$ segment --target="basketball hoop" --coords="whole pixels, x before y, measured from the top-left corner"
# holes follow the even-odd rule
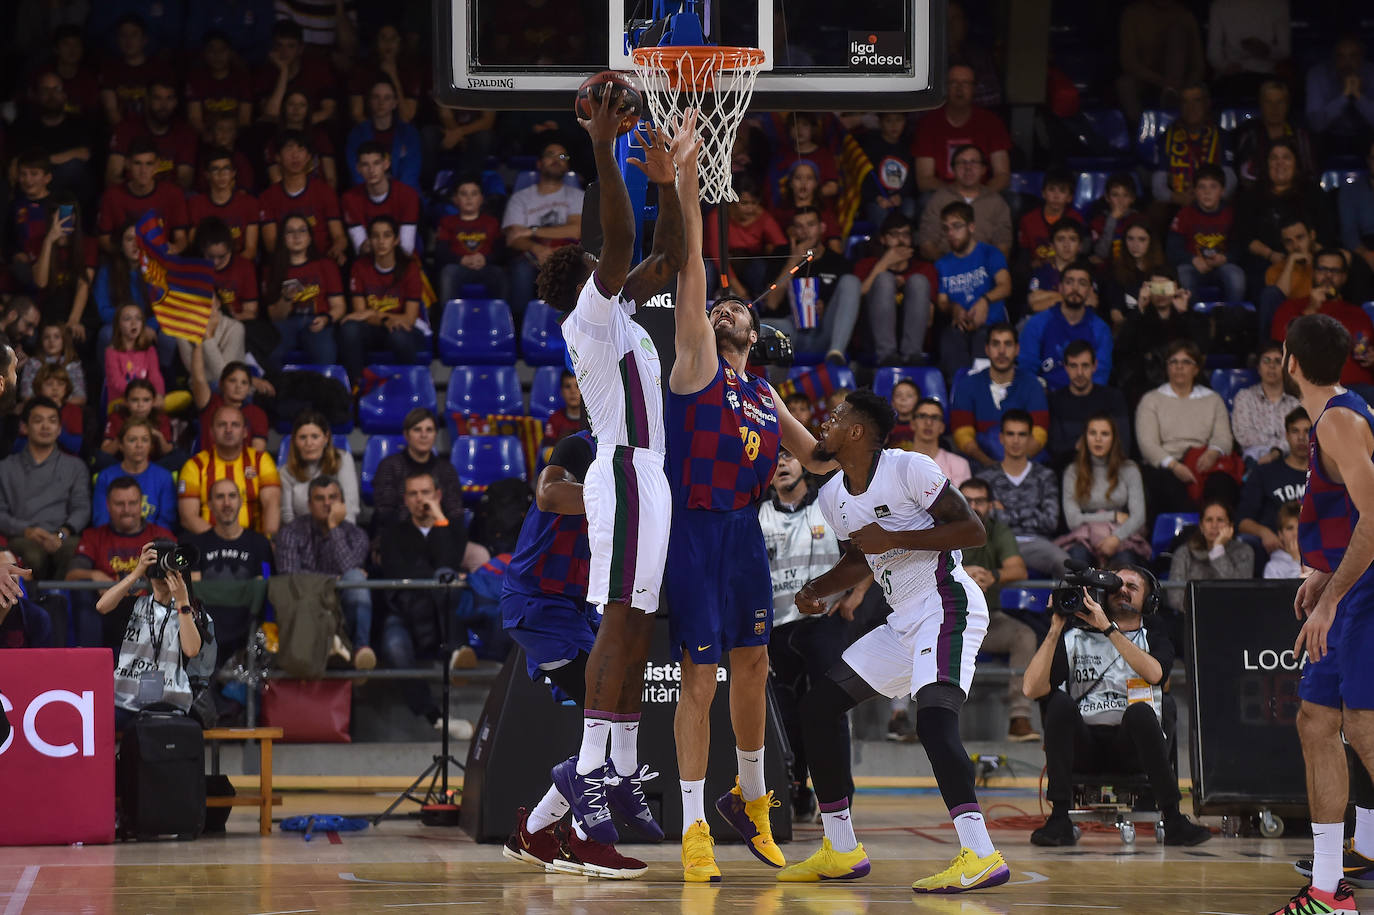
[[[707,204],[737,201],[732,185],[731,160],[736,134],[749,105],[757,76],[764,64],[765,54],[761,49],[723,46],[656,46],[633,49],[632,58],[655,124],[662,130],[669,130],[690,107],[698,110],[697,130],[702,141],[699,162],[701,197]]]

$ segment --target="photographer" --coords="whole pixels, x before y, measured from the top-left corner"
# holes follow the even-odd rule
[[[134,570],[102,594],[95,607],[102,614],[111,613],[126,599],[136,583],[152,569],[158,570],[147,576],[153,592],[134,599],[132,613],[121,644],[115,671],[115,727],[122,730],[143,707],[158,702],[169,703],[188,712],[192,702],[192,690],[184,660],[199,656],[206,634],[205,612],[193,608],[185,580],[179,572],[158,569],[159,553],[157,544],[150,543],[144,549]]]
[[[1042,716],[1047,765],[1047,796],[1054,809],[1044,825],[1031,834],[1031,843],[1043,846],[1069,846],[1076,843],[1069,815],[1073,772],[1077,760],[1080,771],[1146,771],[1169,845],[1196,845],[1212,837],[1208,829],[1187,819],[1179,810],[1180,795],[1161,720],[1165,699],[1159,685],[1167,678],[1174,659],[1174,647],[1158,627],[1143,625],[1142,608],[1157,602],[1152,583],[1136,568],[1113,564],[1121,585],[1108,596],[1108,614],[1084,587],[1078,612],[1067,614],[1066,589],[1057,589],[1051,601],[1051,630],[1026,669],[1023,691],[1031,699],[1043,699]]]

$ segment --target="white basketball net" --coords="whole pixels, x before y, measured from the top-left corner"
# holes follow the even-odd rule
[[[764,54],[760,49],[725,47],[681,47],[665,46],[634,49],[632,56],[655,125],[662,130],[672,130],[689,107],[699,110],[696,127],[702,142],[698,163],[702,200],[712,204],[737,201],[733,188],[731,162],[737,132],[749,105],[756,79],[764,60]]]

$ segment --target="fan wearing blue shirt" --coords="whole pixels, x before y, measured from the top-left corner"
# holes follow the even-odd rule
[[[957,370],[968,366],[974,358],[984,356],[988,326],[1008,320],[1004,302],[1011,293],[1011,279],[1005,258],[995,246],[975,240],[973,209],[969,204],[956,200],[941,209],[941,222],[950,251],[935,263],[939,279],[938,310],[950,320],[940,337],[940,356],[942,372],[951,379]]]
[[[1068,386],[1069,380],[1064,362],[1066,348],[1076,340],[1087,340],[1093,347],[1098,362],[1092,379],[1095,384],[1106,385],[1112,366],[1113,337],[1109,325],[1087,304],[1093,293],[1092,269],[1086,261],[1078,260],[1064,268],[1059,279],[1059,303],[1030,317],[1022,330],[1018,367],[1022,370],[1040,375],[1052,391]]]
[[[150,462],[152,445],[152,425],[147,419],[130,418],[120,430],[119,442],[122,458],[121,463],[107,467],[98,474],[95,482],[92,506],[93,513],[92,526],[98,527],[111,522],[107,499],[110,483],[122,477],[129,477],[138,482],[142,495],[142,520],[169,529],[174,529],[179,525],[177,501],[172,474],[160,465]]]

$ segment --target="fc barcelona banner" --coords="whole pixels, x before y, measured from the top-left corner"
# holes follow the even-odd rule
[[[139,221],[136,230],[138,240],[140,271],[147,286],[152,309],[161,331],[170,336],[196,343],[204,340],[215,297],[213,267],[208,261],[181,257],[171,254],[168,249],[165,229],[159,217],[150,210]]]

